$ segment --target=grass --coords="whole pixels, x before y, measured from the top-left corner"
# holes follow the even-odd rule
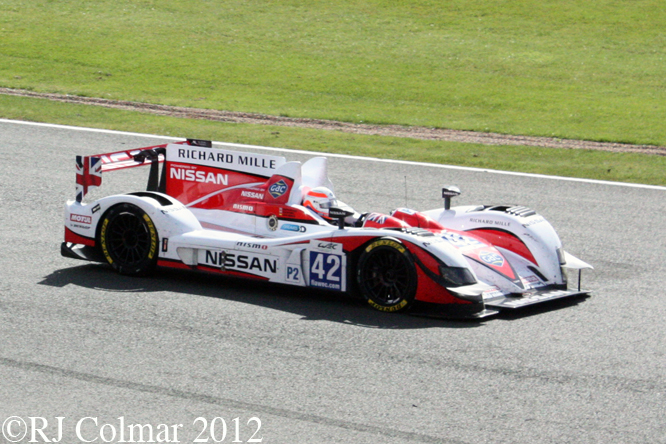
[[[666,110],[666,35],[663,31],[666,14],[662,2],[651,0],[600,0],[594,3],[569,0],[452,0],[445,2],[425,0],[402,1],[388,0],[287,0],[276,2],[253,0],[198,1],[172,0],[97,0],[85,2],[70,0],[0,0],[0,86],[155,103],[371,123],[392,123],[580,139],[666,145],[666,127],[661,122]]]
[[[4,117],[21,120],[48,122],[180,137],[188,137],[257,145],[325,152],[334,152],[356,155],[468,166],[500,170],[530,172],[543,174],[660,185],[666,185],[666,157],[635,154],[621,154],[587,150],[569,150],[545,148],[506,146],[492,146],[436,141],[430,141],[378,136],[366,136],[330,131],[243,124],[232,124],[157,116],[134,112],[81,105],[66,104],[44,100],[0,95],[0,108]],[[81,154],[92,154],[89,147],[81,146]]]
[[[287,0],[276,2],[253,0],[97,0],[85,2],[70,0],[0,0],[0,86],[38,91],[205,108],[372,123],[390,123],[593,140],[666,145],[666,127],[661,122],[666,110],[666,35],[663,31],[666,9],[657,0],[600,0],[594,3],[569,0],[451,0],[447,2],[424,0]],[[194,121],[0,95],[1,117],[291,148],[610,180],[665,185],[664,157],[571,150],[489,146],[354,135],[312,130]]]

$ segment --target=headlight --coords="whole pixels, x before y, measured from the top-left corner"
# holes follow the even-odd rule
[[[455,287],[474,284],[477,282],[475,278],[469,269],[465,268],[455,267],[448,267],[444,265],[440,265],[439,268],[440,274],[444,281],[446,286]]]

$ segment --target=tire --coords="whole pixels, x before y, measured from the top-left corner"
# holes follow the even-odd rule
[[[126,275],[143,275],[155,268],[158,256],[158,236],[157,231],[150,217],[140,208],[134,205],[125,203],[113,207],[101,218],[98,240],[102,253],[106,260],[118,273]]]
[[[358,261],[357,282],[359,292],[369,305],[377,310],[387,312],[395,312],[406,309],[413,303],[415,297],[417,285],[417,276],[416,269],[408,251],[402,244],[395,240],[383,238],[372,241],[364,249]]]

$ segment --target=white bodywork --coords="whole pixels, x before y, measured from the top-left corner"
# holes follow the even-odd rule
[[[103,215],[116,205],[125,203],[140,207],[152,221],[159,236],[159,259],[161,265],[195,268],[253,277],[279,283],[346,291],[349,287],[350,253],[372,238],[391,238],[407,246],[424,273],[441,284],[436,265],[424,266],[431,256],[439,266],[468,270],[477,283],[446,287],[450,293],[468,301],[491,303],[504,307],[520,306],[579,293],[568,291],[564,268],[581,269],[593,267],[563,251],[560,239],[552,226],[541,216],[526,208],[513,206],[495,207],[471,206],[435,209],[420,213],[407,209],[400,209],[407,219],[418,213],[440,224],[437,229],[424,229],[384,215],[373,219],[374,225],[339,227],[309,212],[300,204],[307,190],[319,186],[334,187],[328,178],[326,158],[316,157],[305,163],[289,162],[280,156],[253,155],[221,150],[207,151],[203,148],[180,144],[168,144],[165,149],[170,179],[182,185],[178,192],[182,197],[197,181],[203,184],[199,193],[183,203],[165,193],[145,192],[109,196],[90,203],[83,203],[80,199],[66,202],[65,226],[69,233],[68,250],[89,260],[75,244],[94,246],[97,240],[97,228]],[[268,191],[283,199],[278,214],[259,214]],[[204,204],[232,194],[254,199],[219,208]],[[121,153],[100,158],[112,169],[115,162],[132,163],[131,156]],[[229,178],[234,174],[271,178],[268,182],[260,180],[235,183]],[[309,215],[306,221],[281,217],[283,211]],[[393,219],[394,226],[379,226],[388,219]],[[222,169],[220,164],[233,165],[234,171]],[[101,167],[96,163],[96,174],[101,175]],[[283,180],[271,182],[272,178],[285,178],[289,185]],[[499,242],[489,241],[488,234]]]

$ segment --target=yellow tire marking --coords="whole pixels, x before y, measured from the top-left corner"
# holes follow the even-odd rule
[[[151,240],[151,244],[149,253],[148,258],[151,259],[154,257],[157,250],[157,237],[156,230],[152,221],[148,215],[144,213],[143,217],[148,225],[150,233]]]
[[[113,264],[113,260],[110,255],[107,248],[106,241],[106,235],[107,227],[109,222],[108,218],[105,218],[103,222],[101,230],[100,241],[102,248],[103,253],[109,264]]]
[[[365,251],[369,252],[373,249],[380,246],[388,246],[397,249],[400,253],[404,253],[406,251],[404,247],[399,243],[395,241],[388,239],[382,239],[373,242],[367,247]]]

